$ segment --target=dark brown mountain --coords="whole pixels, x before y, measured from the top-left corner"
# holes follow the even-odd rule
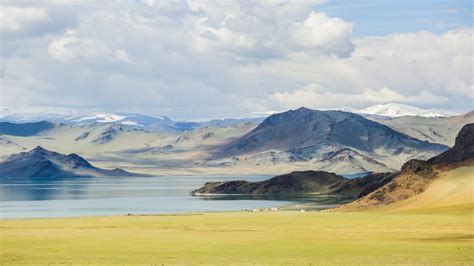
[[[202,187],[192,192],[193,195],[231,194],[252,195],[308,195],[313,193],[339,196],[345,198],[358,198],[367,194],[390,181],[393,175],[390,173],[372,174],[361,178],[349,179],[335,174],[322,171],[296,171],[288,174],[277,176],[267,180],[258,182],[239,181],[219,182],[211,182],[207,183]]]

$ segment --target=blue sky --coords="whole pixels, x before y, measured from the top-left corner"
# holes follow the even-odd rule
[[[331,16],[339,17],[347,21],[352,21],[355,25],[354,32],[357,36],[380,35],[386,35],[397,32],[405,32],[428,31],[436,33],[441,33],[453,29],[461,27],[472,27],[473,23],[473,16],[472,1],[468,0],[417,0],[413,1],[407,0],[382,0],[374,1],[358,0],[354,1],[332,0],[315,7],[316,10],[324,12]]]
[[[41,108],[54,107],[142,113],[153,115],[165,115],[179,119],[198,119],[245,116],[252,114],[287,110],[304,106],[316,109],[350,107],[359,109],[378,104],[399,103],[432,109],[465,112],[474,109],[472,1],[343,1],[337,0],[285,1],[240,1],[170,0],[66,1],[44,0],[32,1],[2,0],[1,5],[0,106],[23,108],[31,106]]]

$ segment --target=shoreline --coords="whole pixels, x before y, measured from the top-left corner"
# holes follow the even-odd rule
[[[228,210],[202,211],[192,211],[161,213],[129,213],[105,215],[92,215],[70,216],[46,217],[28,217],[0,218],[0,221],[29,220],[54,219],[94,218],[99,217],[105,218],[106,217],[134,217],[141,216],[139,217],[148,216],[185,216],[200,215],[218,213],[237,213],[260,212],[282,212],[286,211],[291,212],[297,212],[301,211],[310,212],[318,212],[331,209],[336,209],[345,203],[337,204],[315,204],[315,202],[307,201],[305,202],[298,202],[270,207],[258,207],[251,209]],[[236,195],[223,194],[223,195],[234,196]],[[269,210],[275,208],[278,210]],[[259,209],[259,211],[255,211],[255,209]]]

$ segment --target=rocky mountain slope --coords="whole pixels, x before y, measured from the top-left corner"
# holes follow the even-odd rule
[[[352,210],[387,205],[399,202],[413,197],[424,192],[429,187],[431,183],[452,170],[464,167],[474,170],[474,124],[468,124],[463,127],[458,135],[454,146],[445,152],[426,161],[418,160],[412,160],[405,163],[400,172],[390,182],[362,198],[347,205],[342,207],[341,210]],[[471,171],[470,178],[474,182],[474,175]]]
[[[339,111],[320,111],[303,108],[273,115],[266,119],[250,132],[225,144],[216,147],[212,152],[212,159],[218,159],[243,156],[243,161],[256,155],[270,151],[276,152],[274,157],[286,156],[286,161],[310,161],[321,170],[334,164],[339,164],[339,168],[345,165],[358,165],[361,170],[392,170],[401,167],[397,160],[416,158],[428,158],[445,150],[446,146],[421,141],[396,131],[390,128],[356,114]]]
[[[28,152],[24,152],[10,156],[9,158],[4,161],[0,162],[0,178],[22,178],[45,179],[53,179],[71,177],[86,177],[109,176],[131,176],[138,175],[117,168],[112,170],[101,169],[93,166],[83,158],[76,154],[65,155],[47,150],[39,146]]]

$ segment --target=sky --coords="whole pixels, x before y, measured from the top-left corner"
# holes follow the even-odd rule
[[[252,116],[304,106],[316,109],[350,107],[358,109],[373,105],[396,102],[425,108],[462,112],[474,110],[473,60],[473,10],[471,1],[403,0],[358,1],[322,0],[290,2],[272,0],[254,1],[159,1],[155,0],[75,1],[46,0],[28,1],[1,0],[0,23],[1,42],[0,83],[0,106],[19,109],[31,107],[87,109],[169,116],[176,119],[195,119]]]

